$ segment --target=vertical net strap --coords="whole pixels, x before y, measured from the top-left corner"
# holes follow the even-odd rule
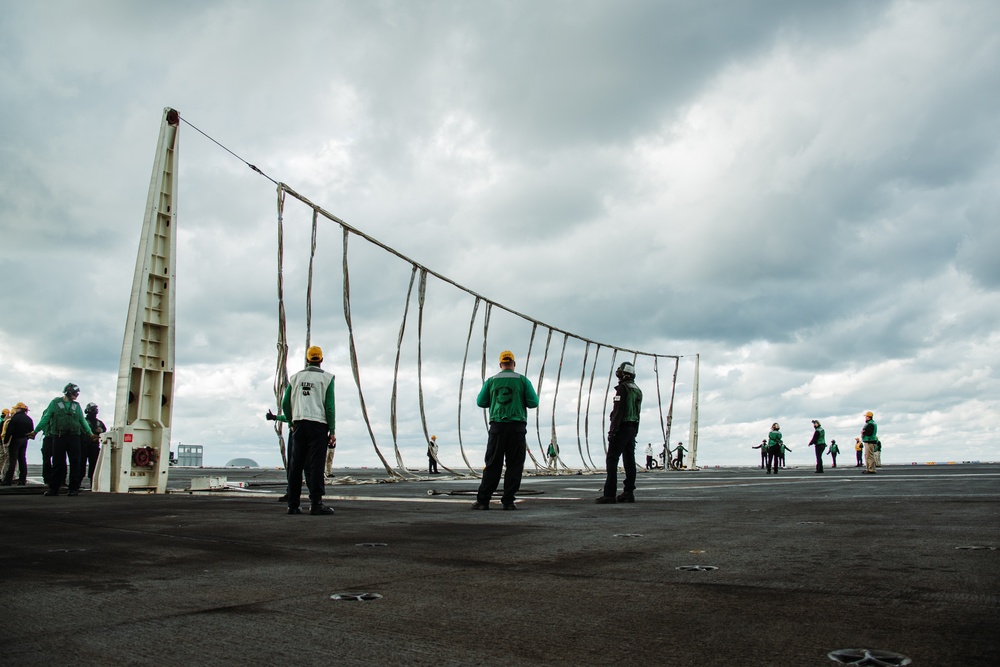
[[[418,267],[414,264],[411,271],[411,275],[405,301],[403,314],[398,336],[390,406],[390,425],[393,442],[394,451],[397,463],[397,469],[403,474],[406,470],[398,444],[397,437],[397,410],[398,378],[401,352],[411,295]]]
[[[588,464],[587,459],[584,454],[580,429],[581,425],[582,399],[582,394],[586,376],[586,368],[590,345],[588,341],[585,346],[580,382],[578,391],[576,423],[576,431],[578,450],[584,468],[593,469],[592,463]]]
[[[657,402],[658,411],[661,429],[661,433],[664,437],[664,442],[666,442],[666,434],[663,410],[660,386],[660,380],[658,366],[658,357],[655,355],[653,359],[654,363],[654,372],[656,388]]]
[[[343,232],[343,299],[345,320],[349,336],[349,348],[351,368],[359,396],[360,405],[364,419],[374,449],[388,474],[395,478],[401,478],[400,474],[391,468],[379,448],[371,424],[360,380],[355,340],[351,318],[349,269],[348,260],[348,251],[349,231],[344,227]]]
[[[277,274],[278,310],[277,359],[274,381],[274,390],[278,415],[282,412],[282,400],[288,383],[287,366],[288,348],[286,334],[286,319],[283,295],[283,215],[285,196],[284,188],[279,184],[277,191],[277,233],[278,237]],[[279,448],[283,466],[287,467],[287,458],[283,430],[283,423],[275,420],[274,427],[279,443]]]
[[[314,265],[317,242],[318,212],[314,207],[312,219],[311,240],[308,271],[306,302],[306,340],[305,344],[307,349],[311,346],[311,327],[312,305],[312,296]]]
[[[535,336],[537,331],[538,323],[533,321],[529,344],[525,359],[523,374],[527,377]],[[532,462],[537,469],[548,468],[540,464],[533,455],[530,448],[526,446],[526,450]],[[543,460],[545,460],[545,456],[542,456]]]
[[[481,365],[481,375],[482,381],[484,384],[486,380],[487,358],[487,348],[489,325],[492,308],[492,304],[487,301],[484,317],[483,339]],[[488,409],[483,408],[483,413],[484,423],[488,432],[489,426]]]
[[[590,374],[584,422],[584,437],[586,446],[587,454],[591,464],[595,469],[598,468],[594,464],[590,450],[589,439],[589,418],[591,399],[592,395],[597,363],[601,345],[597,343]]]
[[[602,435],[605,457],[607,456],[607,450],[608,446],[607,437],[607,406],[610,389],[613,376],[614,378],[616,357],[618,350],[614,348],[611,360],[611,371],[610,371],[604,399],[602,414]]]
[[[478,309],[481,299],[476,297],[473,307],[462,366],[462,370],[459,388],[458,407],[458,440],[461,455],[468,469],[475,475],[479,475],[471,465],[467,457],[462,439],[462,429],[461,425],[462,411],[462,401],[464,390],[464,379],[468,359],[468,355]]]
[[[664,442],[669,446],[672,421],[672,415],[676,389],[676,385],[679,365],[679,357],[676,357],[671,388],[671,394],[666,421],[665,436]]]
[[[553,331],[550,327],[548,330],[544,352],[538,379],[537,392],[540,398],[542,393],[542,389],[544,378],[545,366],[547,361],[547,357],[551,341]],[[544,460],[546,456],[546,449],[542,444],[540,433],[540,410],[536,410],[536,435],[540,451]]]
[[[551,421],[551,437],[552,441],[558,444],[556,429],[556,408],[559,388],[561,380],[561,373],[563,365],[565,352],[568,339],[568,334],[564,333],[564,339],[561,350],[557,371],[557,375],[552,404]],[[568,469],[559,452],[557,450],[557,466],[560,465],[564,468]]]
[[[422,342],[423,318],[426,299],[427,269],[421,268],[419,273],[420,277],[418,291],[418,320],[417,353],[418,401],[422,429],[424,437],[424,443],[427,443],[428,454],[443,468],[450,474],[459,474],[440,463],[439,456],[431,452],[429,432],[427,425],[422,379]]]

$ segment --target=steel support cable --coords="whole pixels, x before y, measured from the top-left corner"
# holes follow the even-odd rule
[[[283,189],[279,183],[277,190],[277,233],[278,237],[277,266],[278,314],[277,358],[274,382],[274,390],[278,415],[282,414],[282,402],[285,390],[288,384],[287,363],[288,348],[286,333],[286,318],[283,294],[283,214],[285,197]],[[275,420],[274,429],[278,438],[281,457],[283,466],[287,469],[287,459],[285,443],[283,435],[283,422]]]
[[[260,169],[247,161],[203,131],[189,122],[181,115],[181,121],[182,121],[212,142],[236,158],[258,174],[269,180],[281,189],[282,184],[270,177]]]
[[[537,389],[537,393],[541,398],[546,362],[553,331],[550,327],[548,330],[543,358],[540,368]],[[540,410],[536,410],[536,432],[539,448],[544,459],[546,456],[546,451],[542,444],[540,434]]]
[[[403,477],[389,465],[378,446],[368,413],[360,380],[355,341],[351,316],[348,253],[349,230],[343,229],[343,300],[345,320],[349,336],[349,347],[351,367],[352,372],[358,392],[361,409],[368,432],[375,451],[382,463],[387,473],[396,478]]]
[[[473,296],[481,299],[527,321],[542,325],[561,333],[567,334],[578,340],[598,344],[597,342],[544,323],[496,302],[492,301],[468,288],[418,263],[391,247],[352,226],[348,223],[309,200],[285,183],[277,181],[257,167],[202,130],[191,123],[184,117],[180,116],[181,121],[218,146],[261,176],[275,184],[281,192],[286,192],[293,197],[316,211],[323,217],[338,224],[343,228],[403,260],[407,263],[427,270],[429,274]],[[636,353],[648,356],[653,354],[639,351]],[[623,348],[618,348],[624,351],[636,352]]]
[[[604,452],[606,458],[608,447],[606,422],[607,414],[607,405],[609,393],[610,393],[611,381],[615,373],[615,363],[617,354],[619,350],[617,348],[613,348],[613,352],[611,360],[611,371],[609,375],[604,401],[602,413],[602,436],[604,444]]]
[[[587,404],[584,421],[584,436],[588,457],[595,470],[599,468],[594,464],[590,450],[589,439],[589,416],[591,399],[593,392],[593,386],[598,358],[601,347],[598,343],[596,347],[590,375],[590,380],[588,388]]]
[[[408,310],[416,274],[419,269],[413,264],[406,296],[403,314],[397,341],[397,350],[395,360],[392,389],[390,403],[390,427],[393,440],[394,451],[398,468],[402,471],[406,470],[398,445],[397,436],[397,407],[398,379],[401,351],[408,314]]]
[[[430,451],[430,441],[426,418],[422,381],[422,341],[423,317],[426,299],[427,271],[421,268],[418,292],[418,323],[417,348],[418,403],[422,429],[424,436],[424,441],[427,445],[428,451]],[[433,459],[449,473],[455,475],[459,474],[440,463],[438,456],[434,454]]]
[[[468,288],[414,261],[396,250],[348,224],[343,220],[315,204],[286,184],[275,180],[256,166],[241,157],[222,143],[191,123],[184,117],[179,118],[183,122],[257,173],[277,185],[279,204],[279,359],[274,383],[276,396],[283,391],[283,387],[287,385],[287,343],[284,334],[284,312],[281,267],[280,262],[283,249],[280,246],[282,240],[281,220],[284,200],[286,192],[314,210],[314,240],[316,213],[340,225],[344,231],[346,240],[348,232],[357,235],[376,246],[414,266],[425,270],[435,277],[487,303],[489,309],[494,305],[526,321],[533,322],[533,332],[540,323],[551,331],[557,331],[586,343],[593,343],[600,348],[602,344],[592,340],[549,325],[503,305],[488,299]],[[278,434],[283,461],[286,459],[283,439],[281,435],[281,422],[276,422],[275,429]],[[356,369],[356,351],[352,348],[355,375],[360,394],[360,384]],[[620,348],[614,348],[648,356],[656,356],[651,353]],[[675,359],[675,375],[679,356],[668,355]],[[374,436],[369,423],[369,429],[374,444]],[[670,428],[670,416],[668,415],[668,433]]]
[[[472,311],[464,356],[463,354],[462,370],[459,388],[458,407],[458,437],[460,452],[464,461],[470,472],[478,477],[479,473],[472,467],[467,457],[462,439],[462,429],[461,425],[462,409],[462,401],[464,390],[464,379],[468,359],[468,355],[478,309],[481,299],[476,297]]]
[[[257,167],[238,155],[212,136],[195,126],[181,115],[181,120],[207,139],[268,180],[277,185],[279,190],[286,192],[307,206],[313,209],[326,219],[336,223],[344,229],[410,264],[426,269],[429,274],[442,281],[465,292],[524,320],[542,325],[560,333],[568,334],[575,339],[585,342],[597,343],[589,339],[542,322],[494,301],[492,301],[455,281],[414,261],[394,248],[386,245],[377,239],[352,226],[297,192],[287,184],[275,180],[266,174]],[[648,351],[638,353],[648,355]]]
[[[596,341],[545,323],[490,299],[421,264],[371,236],[359,230],[343,220],[315,204],[286,184],[279,184],[287,194],[297,199],[305,205],[317,211],[319,215],[339,225],[345,230],[384,250],[411,265],[415,265],[424,270],[430,275],[470,295],[481,299],[492,307],[494,306],[523,320],[538,324],[558,333],[566,334],[579,341],[597,343]],[[654,353],[634,350],[627,348],[617,347],[618,350],[645,356],[654,356]],[[675,355],[659,355],[667,358]],[[607,347],[611,346],[602,344]]]

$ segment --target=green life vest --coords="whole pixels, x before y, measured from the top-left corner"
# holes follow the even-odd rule
[[[82,422],[82,413],[78,403],[59,400],[52,407],[49,416],[49,430],[54,435],[79,435],[82,431],[81,420]]]

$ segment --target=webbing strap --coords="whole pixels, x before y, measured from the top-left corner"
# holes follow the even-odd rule
[[[462,365],[462,369],[459,387],[458,406],[458,439],[460,451],[463,459],[469,470],[475,475],[480,476],[471,465],[465,452],[462,437],[461,418],[462,420],[462,402],[464,391],[464,382],[469,350],[473,333],[476,316],[481,299],[476,296],[472,311]]]
[[[277,276],[278,310],[277,360],[273,386],[276,402],[276,412],[281,415],[282,409],[282,400],[288,383],[287,364],[288,347],[286,336],[286,319],[283,292],[283,219],[285,196],[284,188],[280,183],[277,188]],[[283,423],[279,421],[274,421],[274,429],[279,441],[279,448],[283,466],[287,468],[287,459],[285,443],[283,435]]]
[[[377,455],[388,473],[395,478],[403,477],[389,465],[379,448],[373,431],[360,380],[355,340],[351,317],[348,251],[349,231],[344,227],[343,234],[343,300],[345,320],[349,336],[349,349],[351,368],[358,392],[361,410],[371,441]]]

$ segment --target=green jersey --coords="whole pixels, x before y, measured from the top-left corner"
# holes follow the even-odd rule
[[[869,419],[866,423],[864,428],[863,428],[861,440],[866,443],[873,443],[877,442],[877,426],[873,419]]]
[[[781,431],[773,430],[768,434],[768,448],[776,448],[780,450],[783,446]]]
[[[527,408],[537,408],[539,401],[538,397],[529,379],[509,369],[505,369],[496,375],[487,379],[482,388],[477,398],[477,407],[489,409],[489,417],[491,422],[527,422]]]
[[[52,436],[79,435],[83,434],[92,435],[92,431],[85,418],[79,403],[71,400],[67,400],[63,397],[54,398],[45,410],[35,430]]]

